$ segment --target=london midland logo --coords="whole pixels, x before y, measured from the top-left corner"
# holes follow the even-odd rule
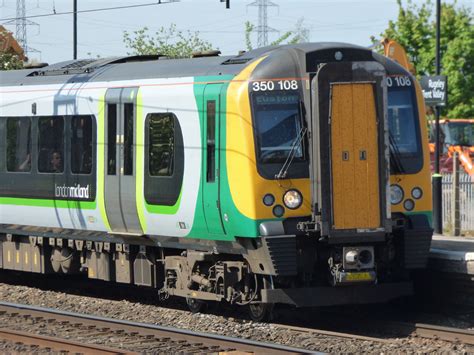
[[[68,198],[74,198],[87,199],[89,198],[89,194],[90,184],[85,187],[84,187],[79,184],[78,184],[74,186],[67,186],[65,185],[59,186],[55,184],[55,197]]]

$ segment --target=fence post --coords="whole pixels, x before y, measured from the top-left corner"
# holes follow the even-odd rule
[[[452,234],[454,236],[460,236],[461,229],[460,226],[461,223],[460,218],[460,198],[459,189],[460,177],[459,164],[458,153],[454,151],[453,158],[453,166],[452,197],[452,204],[451,202],[452,210],[451,208]]]

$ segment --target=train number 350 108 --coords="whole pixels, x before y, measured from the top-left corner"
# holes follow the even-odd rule
[[[298,81],[296,80],[281,80],[279,81],[256,81],[252,82],[252,90],[255,91],[263,91],[284,90],[297,90],[298,88]]]

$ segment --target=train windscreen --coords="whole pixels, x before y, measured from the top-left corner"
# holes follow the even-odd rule
[[[256,131],[257,151],[258,159],[260,163],[276,163],[285,162],[291,151],[295,161],[304,160],[304,152],[302,140],[299,138],[303,131],[299,96],[295,94],[273,92],[253,93],[254,126]]]
[[[411,87],[389,87],[388,94],[388,116],[390,147],[391,169],[391,174],[408,174],[418,172],[421,168],[423,163],[423,159],[421,147],[421,140],[419,123],[414,94]]]

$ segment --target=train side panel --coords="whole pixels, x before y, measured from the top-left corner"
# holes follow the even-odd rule
[[[38,156],[32,156],[32,173],[24,172],[7,172],[5,165],[0,171],[3,190],[0,199],[0,223],[24,225],[32,225],[41,227],[64,228],[102,231],[106,231],[97,203],[96,184],[95,178],[91,181],[89,177],[86,184],[80,186],[86,188],[87,198],[83,200],[69,201],[65,199],[56,199],[55,196],[61,193],[61,189],[65,186],[80,185],[81,178],[71,181],[64,174],[60,177],[50,174],[35,173]],[[68,116],[81,114],[91,115],[94,122],[99,113],[99,97],[104,92],[102,88],[85,89],[80,87],[68,86],[46,85],[48,86],[31,86],[27,88],[2,88],[0,110],[1,123],[5,132],[8,117],[53,117],[63,115]],[[34,191],[41,190],[43,195],[35,198]],[[2,154],[6,154],[6,140],[2,147]],[[18,95],[22,95],[22,100],[18,100]],[[33,124],[31,132],[35,132]],[[36,138],[32,141],[37,142]]]
[[[149,133],[150,127],[148,122],[154,114],[173,113],[178,121],[183,141],[182,146],[177,149],[184,149],[184,166],[181,186],[178,186],[179,196],[174,204],[161,204],[148,201],[142,190],[137,189],[137,204],[142,214],[141,219],[142,227],[145,234],[181,237],[188,235],[192,229],[195,222],[195,217],[196,210],[200,209],[200,203],[198,199],[199,186],[201,177],[201,134],[200,121],[192,84],[194,78],[181,78],[160,81],[157,85],[141,86],[140,91],[139,110],[140,114],[137,118],[137,131],[141,132],[138,141],[137,147],[145,147],[139,158],[144,167],[138,171],[137,180],[141,183],[136,186],[146,186],[145,175],[150,173],[149,168],[146,164],[145,156],[150,153],[149,144],[145,144],[145,136]],[[159,195],[161,190],[154,190],[152,194]],[[174,173],[179,174],[175,169]]]

